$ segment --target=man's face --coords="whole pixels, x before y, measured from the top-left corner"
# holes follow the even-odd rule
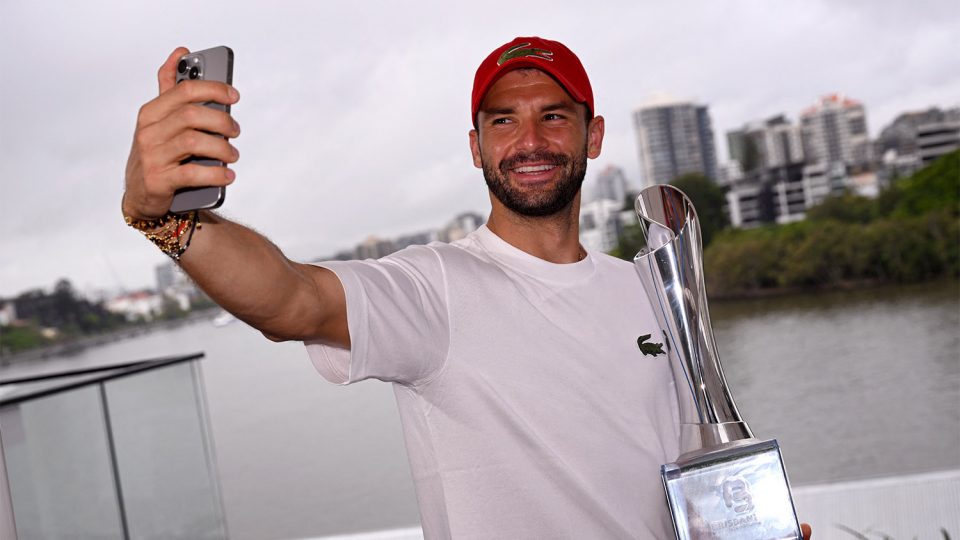
[[[603,119],[597,116],[588,122],[586,107],[574,101],[554,79],[545,73],[535,69],[522,69],[508,72],[489,89],[480,106],[477,119],[477,129],[470,133],[471,148],[475,166],[482,168],[489,189],[499,203],[516,214],[531,217],[549,216],[570,208],[584,179],[587,159],[599,156],[603,132]]]

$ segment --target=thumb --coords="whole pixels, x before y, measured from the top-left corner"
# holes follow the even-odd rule
[[[159,93],[162,94],[172,88],[176,85],[176,66],[182,56],[189,53],[189,50],[184,47],[178,47],[172,52],[162,66],[158,69],[158,75]]]

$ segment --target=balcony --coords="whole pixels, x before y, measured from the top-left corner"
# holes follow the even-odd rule
[[[199,363],[202,354],[189,355],[0,381],[0,539],[114,538],[170,538],[219,539],[228,537]]]

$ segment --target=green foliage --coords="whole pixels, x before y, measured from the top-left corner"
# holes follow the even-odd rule
[[[632,224],[624,227],[618,241],[618,245],[609,254],[631,262],[639,251],[646,246],[646,242],[639,224]]]
[[[219,308],[219,305],[215,303],[212,299],[201,291],[199,295],[192,299],[191,310],[196,311],[215,308]]]
[[[705,276],[707,283],[707,290],[712,293],[734,290],[753,290],[778,286],[779,273],[782,269],[784,243],[780,239],[775,228],[770,227],[746,231],[740,230],[723,232],[706,251],[704,255]]]
[[[15,298],[7,300],[14,303],[17,316],[21,319],[16,326],[0,328],[0,354],[8,354],[43,345],[67,342],[79,337],[107,332],[129,325],[146,325],[152,321],[141,316],[129,322],[124,315],[110,312],[100,303],[92,302],[81,297],[67,279],[60,279],[55,285],[51,294],[38,289],[23,292]],[[175,300],[165,298],[163,319],[181,318],[188,315]],[[194,309],[202,309],[215,305],[205,296],[193,304]],[[39,332],[42,327],[56,330],[55,338],[47,339]]]
[[[172,320],[182,318],[188,315],[189,312],[181,308],[180,303],[175,299],[168,296],[163,296],[161,311],[162,314],[160,318],[166,320]]]
[[[91,302],[78,296],[69,280],[61,279],[56,282],[52,295],[38,289],[21,293],[14,301],[18,315],[38,326],[56,328],[68,334],[89,334],[111,329],[123,324],[123,316],[107,311],[101,304]]]
[[[957,275],[958,243],[960,231],[958,220],[945,212],[939,211],[916,217],[880,220],[869,225],[865,232],[864,250],[870,257],[871,271],[878,279],[903,283],[921,281],[944,275]]]
[[[829,221],[814,227],[804,226],[797,241],[787,246],[777,280],[780,286],[793,287],[818,286],[855,278],[857,269],[863,259],[857,256],[857,229],[841,223]]]
[[[715,235],[729,225],[729,221],[723,210],[725,199],[724,191],[715,182],[700,174],[687,174],[673,180],[669,183],[684,192],[691,200],[696,210],[700,226],[703,245],[705,247],[709,245]]]
[[[699,174],[688,174],[675,179],[670,183],[685,193],[692,201],[696,210],[700,224],[703,244],[705,248],[718,233],[729,225],[729,221],[722,209],[726,199],[723,190],[707,177]],[[646,242],[639,224],[625,226],[619,238],[618,244],[609,254],[630,261],[640,250],[646,246]],[[627,194],[624,210],[632,210],[637,193]]]
[[[806,213],[807,220],[814,221],[834,220],[847,223],[867,223],[874,219],[877,213],[876,202],[870,199],[850,193],[846,193],[840,196],[826,198],[821,204],[809,209]]]
[[[960,214],[960,149],[944,156],[910,177],[897,182],[889,189],[895,192],[895,200],[889,214],[894,217],[904,217],[920,215],[934,210],[949,209],[955,216]]]
[[[48,341],[40,332],[37,328],[31,326],[21,327],[4,326],[0,328],[0,351],[4,354],[17,352],[48,343]]]
[[[849,194],[827,200],[808,212],[806,221],[783,226],[773,226],[749,230],[725,231],[705,250],[705,271],[708,289],[712,295],[725,296],[757,293],[765,289],[822,287],[854,282],[890,282],[907,283],[946,277],[960,277],[960,152],[954,152],[908,178],[899,181],[872,200]]]

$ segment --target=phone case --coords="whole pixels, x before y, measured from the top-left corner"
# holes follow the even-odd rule
[[[177,74],[177,83],[187,80],[214,80],[232,84],[232,78],[234,54],[228,46],[217,47],[187,54],[179,60]],[[200,209],[212,209],[222,205],[225,198],[225,187],[200,187],[198,188],[184,188],[175,193],[170,211],[177,213]],[[192,156],[182,163],[195,163],[207,166],[224,166],[222,161]],[[230,106],[208,101],[204,106],[229,113]]]

